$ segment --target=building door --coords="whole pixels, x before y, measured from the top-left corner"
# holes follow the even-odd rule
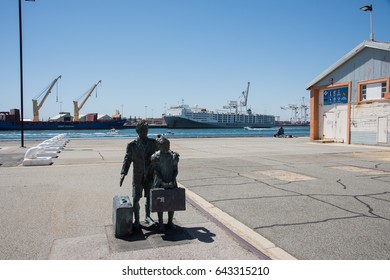
[[[377,142],[380,143],[387,143],[388,125],[388,118],[387,116],[385,117],[378,117],[378,123],[377,138]]]
[[[334,139],[335,135],[335,116],[334,112],[327,112],[323,114],[323,139]]]
[[[347,116],[347,112],[346,108],[339,108],[342,110],[338,110],[336,111],[335,124],[335,137],[336,141],[344,143],[346,143],[347,139],[347,123],[348,121]],[[346,107],[344,106],[343,106],[341,107]]]

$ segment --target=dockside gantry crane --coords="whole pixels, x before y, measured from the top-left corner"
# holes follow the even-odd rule
[[[73,102],[74,106],[74,116],[73,121],[78,122],[79,120],[79,113],[82,108],[95,89],[100,82],[101,84],[101,80],[100,80],[90,88],[85,94],[78,99],[80,99],[84,96],[86,96],[85,97],[81,103],[79,107],[78,102],[78,100],[74,100]]]
[[[290,119],[291,123],[293,123],[302,122],[307,123],[308,114],[307,112],[309,109],[309,105],[306,104],[303,96],[301,104],[289,104],[286,106],[282,106],[281,109],[283,110],[287,110],[291,109],[292,113],[292,117]],[[300,117],[299,114],[299,108],[300,110]]]
[[[61,77],[61,75],[54,79],[53,81],[49,86],[47,90],[42,92],[39,96],[34,99],[32,99],[33,105],[33,121],[35,122],[39,121],[39,111],[43,105],[46,100],[48,96],[51,92],[54,86]],[[38,99],[43,95],[41,94],[45,93],[42,99],[38,105]]]
[[[248,112],[247,105],[247,101],[248,99],[250,82],[248,82],[246,91],[242,91],[242,93],[239,98],[243,98],[243,100],[239,100],[239,105],[237,101],[229,101],[229,103],[227,106],[223,106],[223,109],[235,109],[236,113],[238,113],[238,106],[240,109],[240,113],[242,113],[242,107],[245,107],[245,111]]]

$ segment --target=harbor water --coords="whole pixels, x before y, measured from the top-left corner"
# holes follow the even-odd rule
[[[149,128],[149,137],[153,138],[161,135],[170,138],[196,138],[219,137],[272,137],[277,131],[279,127],[274,127],[270,128],[246,129],[243,128],[225,129],[178,129],[156,128]],[[98,130],[30,130],[24,131],[24,140],[43,140],[51,138],[56,135],[65,133],[68,139],[91,139],[111,137],[112,138],[134,138],[138,136],[134,128],[126,129],[112,131]],[[290,135],[293,137],[307,137],[310,133],[310,126],[284,126],[285,135]],[[21,131],[0,131],[0,141],[4,141],[21,140]]]

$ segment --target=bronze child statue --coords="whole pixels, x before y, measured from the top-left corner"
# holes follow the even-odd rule
[[[153,154],[151,160],[154,171],[154,175],[153,188],[162,188],[166,189],[177,188],[177,183],[176,178],[178,174],[178,170],[179,154],[174,152],[170,150],[170,143],[168,139],[164,138],[157,139],[159,149],[160,150]],[[175,229],[176,227],[173,222],[174,211],[168,211],[168,227],[171,229]],[[164,231],[163,216],[163,212],[158,212],[159,231]]]
[[[122,186],[123,181],[129,170],[131,164],[133,161],[133,180],[132,184],[133,186],[132,190],[134,213],[134,219],[133,228],[138,229],[140,225],[140,208],[139,201],[142,196],[142,191],[144,191],[144,195],[146,199],[145,206],[145,222],[150,226],[154,224],[153,220],[150,216],[150,191],[153,181],[153,170],[151,164],[151,157],[157,150],[157,143],[155,139],[151,139],[147,137],[148,133],[148,123],[144,120],[142,120],[136,124],[136,131],[138,135],[137,139],[130,142],[127,146],[120,177],[120,186]]]

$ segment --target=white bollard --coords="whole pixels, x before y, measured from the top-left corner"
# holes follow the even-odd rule
[[[38,156],[39,151],[39,147],[32,147],[26,151],[24,160],[23,161],[23,165],[26,166],[33,166],[50,165],[52,162],[52,157],[42,157]]]

